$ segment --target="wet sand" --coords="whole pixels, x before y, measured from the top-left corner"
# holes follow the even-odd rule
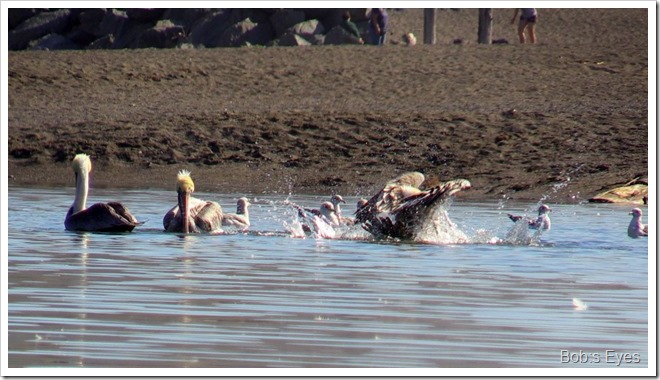
[[[552,202],[582,201],[605,189],[648,174],[648,55],[646,10],[604,9],[539,9],[539,45],[517,45],[510,10],[495,10],[494,38],[507,38],[511,44],[485,46],[471,42],[476,36],[477,10],[439,11],[438,44],[411,46],[315,46],[302,48],[250,47],[243,48],[100,51],[9,52],[9,184],[21,186],[74,186],[69,162],[78,151],[90,154],[95,162],[92,187],[173,189],[177,170],[191,169],[199,191],[231,193],[341,193],[347,195],[369,195],[381,184],[404,171],[417,170],[446,179],[467,178],[474,188],[459,195],[468,199],[491,200],[505,198],[537,200],[547,194]],[[422,10],[391,11],[393,39],[410,30],[422,40]],[[454,46],[455,37],[469,42]]]

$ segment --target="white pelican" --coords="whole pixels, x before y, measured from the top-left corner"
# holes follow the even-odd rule
[[[529,228],[533,229],[550,231],[551,227],[551,221],[549,217],[548,213],[552,211],[550,207],[544,204],[541,204],[538,209],[538,217],[535,219],[529,219],[527,220]],[[524,216],[518,216],[510,214],[507,214],[510,219],[515,222],[525,218]]]
[[[131,231],[137,226],[143,224],[136,219],[128,210],[128,209],[119,202],[97,203],[86,209],[86,204],[89,187],[89,174],[92,169],[92,164],[90,158],[85,154],[79,154],[74,157],[72,164],[75,175],[76,187],[76,193],[74,201],[68,211],[64,222],[66,230],[73,231],[121,232]]]
[[[235,214],[231,213],[223,213],[222,224],[224,226],[230,226],[235,227],[240,230],[244,231],[248,229],[250,225],[250,221],[249,217],[248,208],[251,204],[246,197],[240,197],[237,202],[237,211]]]
[[[424,226],[432,222],[437,210],[452,196],[459,191],[471,188],[470,182],[463,179],[458,179],[442,183],[438,183],[426,189],[420,188],[425,179],[424,174],[417,172],[408,172],[387,183],[383,189],[368,201],[366,205],[356,211],[356,220],[362,223],[363,228],[376,237],[389,237],[403,239],[415,239]]]
[[[190,196],[194,191],[194,183],[190,176],[190,172],[186,170],[181,170],[177,176],[177,182],[178,204],[166,213],[163,219],[163,226],[167,232],[181,232],[185,233],[212,232],[222,232],[221,223],[223,216],[221,206],[215,202],[201,200]]]
[[[648,236],[648,225],[642,223],[641,219],[642,215],[642,210],[639,208],[633,208],[629,214],[633,215],[632,219],[628,227],[628,236],[632,238],[636,238],[646,236]]]

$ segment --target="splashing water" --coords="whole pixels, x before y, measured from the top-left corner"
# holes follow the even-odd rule
[[[414,241],[435,244],[463,244],[471,242],[467,235],[450,219],[447,210],[446,205],[438,205],[433,211],[426,220],[422,223],[414,234]]]

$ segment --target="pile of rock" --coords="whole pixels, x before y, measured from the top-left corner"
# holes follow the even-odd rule
[[[11,8],[8,13],[9,21],[9,33],[8,38],[9,50],[40,49],[44,50],[81,49],[113,49],[195,47],[236,47],[253,45],[272,46],[291,46],[358,43],[357,39],[349,34],[340,26],[342,9],[100,9],[43,9]],[[350,9],[352,18],[366,38],[366,9]]]

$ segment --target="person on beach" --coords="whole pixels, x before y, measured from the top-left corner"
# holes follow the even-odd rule
[[[370,12],[369,19],[369,30],[370,34],[371,44],[376,45],[384,45],[386,37],[388,20],[388,14],[384,8],[372,8]]]
[[[356,38],[359,44],[364,44],[364,42],[356,25],[356,24],[351,21],[351,16],[350,11],[345,11],[342,15],[343,20],[341,24],[345,31]]]
[[[529,43],[536,43],[537,39],[536,38],[535,28],[537,17],[537,12],[535,8],[522,8],[520,9],[516,8],[512,19],[511,24],[515,23],[519,10],[521,13],[518,25],[518,34],[520,43],[525,43],[526,41],[525,33],[526,31],[529,38]]]

